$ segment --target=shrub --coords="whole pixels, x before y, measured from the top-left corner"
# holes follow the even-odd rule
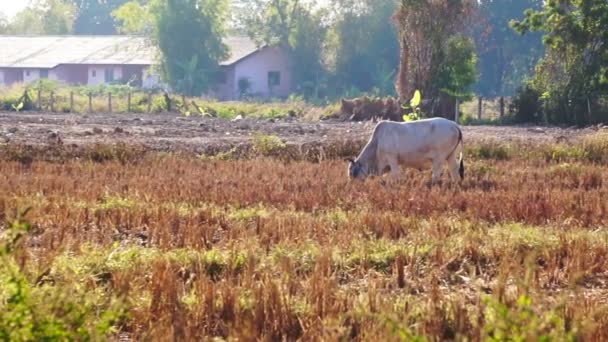
[[[31,228],[30,224],[20,219],[16,219],[1,236],[0,244],[0,340],[10,341],[51,340],[103,340],[114,331],[114,325],[125,317],[121,304],[116,298],[106,299],[102,296],[87,292],[83,286],[65,284],[61,286],[43,284],[39,282],[38,286],[31,285],[17,261],[21,241]]]
[[[534,123],[542,122],[542,114],[543,112],[541,98],[541,94],[529,85],[527,84],[518,89],[509,107],[509,112],[516,122],[523,123],[531,122]]]
[[[272,135],[268,135],[259,133],[255,133],[253,137],[253,145],[256,152],[262,155],[266,156],[271,155],[280,151],[284,149],[286,145],[278,136]]]
[[[512,158],[512,151],[510,146],[504,144],[497,141],[490,140],[492,141],[484,141],[474,145],[467,148],[466,154],[480,159],[508,160]]]

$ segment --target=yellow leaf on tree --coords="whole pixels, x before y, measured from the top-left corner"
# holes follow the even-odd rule
[[[421,101],[421,94],[419,90],[416,90],[413,97],[410,102],[410,107],[414,108],[419,106]]]

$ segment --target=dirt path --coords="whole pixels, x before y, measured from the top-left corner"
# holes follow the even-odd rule
[[[64,143],[80,145],[99,143],[112,143],[121,142],[145,145],[153,149],[162,150],[174,150],[179,149],[200,150],[209,145],[231,145],[248,142],[256,132],[277,135],[287,142],[296,144],[346,139],[367,139],[374,126],[371,122],[361,123],[329,121],[315,122],[304,122],[293,119],[269,120],[242,119],[237,121],[197,117],[184,117],[177,114],[68,114],[0,112],[0,143],[11,142],[33,144],[46,144],[53,137],[58,135]],[[534,142],[550,142],[575,139],[580,136],[597,131],[597,128],[580,129],[549,127],[521,126],[516,127],[486,126],[467,126],[462,128],[466,139],[473,140],[488,138],[498,139],[502,141],[527,140]]]

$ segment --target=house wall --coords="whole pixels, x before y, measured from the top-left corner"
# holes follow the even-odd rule
[[[88,67],[85,65],[61,65],[49,71],[49,79],[63,82],[68,84],[77,85],[83,85],[87,84],[88,78]]]
[[[23,82],[26,83],[30,83],[35,81],[39,79],[40,77],[40,73],[39,69],[31,69],[27,68],[29,69],[22,69],[23,77]]]
[[[105,84],[105,70],[111,67],[114,71],[114,80],[122,80],[122,66],[112,65],[92,65],[88,67],[88,80],[87,85],[96,85]],[[95,74],[95,76],[92,75]]]
[[[235,99],[235,94],[234,90],[236,86],[235,83],[235,68],[232,64],[232,66],[223,66],[221,69],[225,76],[225,80],[224,83],[217,84],[207,95],[211,97],[215,98],[221,101],[227,101]]]
[[[226,96],[232,99],[237,99],[239,94],[238,83],[240,78],[248,78],[251,83],[250,93],[264,98],[277,97],[288,97],[292,91],[292,80],[290,66],[290,60],[286,50],[279,47],[267,47],[236,63],[230,91]],[[268,71],[278,71],[281,75],[280,84],[271,90],[268,85]]]
[[[131,85],[137,87],[142,87],[143,72],[144,66],[138,65],[125,65],[122,72],[123,74],[123,81],[130,82]]]
[[[15,83],[19,83],[24,81],[23,76],[23,70],[21,69],[17,69],[7,68],[3,70],[3,75],[4,75],[3,79],[5,85],[11,85]]]
[[[153,74],[146,75],[147,66],[143,65],[130,65],[126,66],[114,65],[91,65],[69,64],[62,64],[48,71],[48,79],[74,85],[97,85],[105,83],[105,72],[106,68],[114,68],[114,79],[117,81],[127,78],[136,77],[135,86],[154,87],[161,85],[160,76]],[[9,85],[22,82],[27,83],[33,82],[40,79],[40,69],[31,68],[27,69],[17,68],[0,68],[0,85]],[[95,77],[93,77],[93,69],[95,72]]]
[[[159,75],[154,72],[153,71],[151,67],[144,67],[143,71],[142,83],[142,87],[145,88],[153,88],[161,86],[162,84],[161,80]]]

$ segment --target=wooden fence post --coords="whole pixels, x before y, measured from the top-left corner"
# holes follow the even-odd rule
[[[500,100],[500,115],[501,119],[503,117],[505,112],[505,108],[504,97],[501,97]]]
[[[50,93],[50,110],[52,113],[55,112],[54,107],[54,93],[52,90]]]
[[[70,93],[70,113],[73,113],[74,111],[74,95],[72,90]]]
[[[189,108],[188,107],[187,101],[185,95],[182,94],[182,104],[185,112],[187,112]]]
[[[459,100],[460,99],[456,98],[455,105],[455,120],[454,120],[457,124],[459,121]]]
[[[481,96],[479,96],[478,101],[478,120],[481,120],[482,116],[483,104],[483,97]]]
[[[92,93],[89,92],[88,95],[89,111],[89,113],[92,113],[93,112],[92,107]]]
[[[42,90],[40,86],[38,89],[38,95],[37,102],[38,110],[41,111],[42,111],[42,100],[41,95],[42,97]]]
[[[591,123],[592,115],[592,111],[591,104],[589,96],[587,96],[587,104],[588,118],[588,122]]]
[[[127,97],[127,112],[130,113],[131,111],[131,94],[132,93],[128,92]]]
[[[148,113],[150,113],[152,108],[152,93],[148,93],[148,110],[147,108]]]
[[[171,113],[170,112],[172,111],[172,100],[168,93],[166,91],[164,94],[165,103],[167,112]]]
[[[110,91],[108,94],[108,109],[109,113],[112,113],[112,95]]]

